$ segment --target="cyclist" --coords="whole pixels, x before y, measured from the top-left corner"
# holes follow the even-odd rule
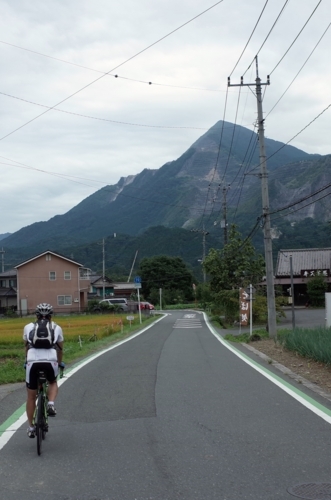
[[[48,384],[48,404],[47,411],[49,416],[56,416],[56,410],[54,404],[58,391],[57,378],[59,366],[64,368],[64,363],[62,362],[63,334],[62,328],[52,321],[53,308],[50,304],[42,303],[36,306],[37,321],[34,323],[31,322],[24,327],[23,336],[26,348],[26,377],[27,395],[26,410],[29,426],[27,431],[28,437],[35,438],[35,428],[32,424],[36,401],[38,373],[40,369],[44,371]]]

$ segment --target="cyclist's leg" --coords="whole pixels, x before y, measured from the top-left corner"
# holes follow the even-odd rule
[[[38,383],[38,368],[35,363],[27,366],[26,377],[27,396],[26,409],[27,416],[30,428],[32,427],[32,423],[35,409],[36,405],[36,398]]]
[[[27,388],[27,394],[26,411],[29,424],[30,427],[32,427],[32,423],[35,409],[36,405],[36,398],[37,390],[34,390]]]
[[[48,381],[48,402],[49,400],[48,409],[48,415],[50,416],[54,416],[56,415],[56,411],[54,405],[54,403],[58,393],[57,377],[58,371],[58,367],[57,362],[55,366],[54,363],[49,363],[46,372],[46,377]]]

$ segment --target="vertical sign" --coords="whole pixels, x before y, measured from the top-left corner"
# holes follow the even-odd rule
[[[240,325],[243,326],[247,326],[249,318],[249,294],[242,288],[240,288],[239,291],[240,314]]]

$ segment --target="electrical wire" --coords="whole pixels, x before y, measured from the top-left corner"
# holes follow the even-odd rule
[[[233,73],[241,59],[252,37],[257,27],[265,9],[267,5],[269,0],[266,0],[265,4],[256,23],[252,32],[240,56],[230,74],[229,77],[231,77]]]
[[[196,19],[212,9],[224,1],[225,0],[220,0],[214,4],[200,13],[181,25],[164,36],[160,38],[140,51],[135,54],[124,61],[107,72],[87,84],[60,101],[59,102],[42,113],[36,116],[9,133],[4,136],[0,138],[0,141],[6,138],[47,113],[51,110],[73,97],[87,88],[91,86],[103,78],[108,74],[114,71],[125,64],[137,57],[151,48],[173,34]]]
[[[268,117],[278,104],[292,85],[304,67],[307,63],[310,58],[327,32],[331,25],[331,23],[329,23],[329,24],[309,55],[295,76],[291,82],[283,93],[268,113],[265,117],[265,119]]]
[[[288,209],[311,198],[327,189],[331,187],[331,183],[330,183],[315,191],[315,192],[287,205],[269,213],[269,215],[272,215]]]
[[[205,216],[209,196],[211,188],[211,186],[214,181],[214,180],[216,173],[220,154],[223,135],[225,119],[226,111],[227,107],[228,91],[226,92],[225,100],[221,130],[220,138],[217,152],[215,164],[213,172],[212,178],[208,186],[207,191],[206,199],[203,212],[200,223],[199,228],[201,225],[203,220],[204,214]],[[227,89],[228,90],[228,86]]]
[[[331,104],[330,104],[322,111],[312,120],[295,135],[288,141],[282,145],[282,146],[269,156],[266,158],[266,162],[267,161],[274,156],[291,142],[297,137],[305,130],[323,114],[331,107]],[[250,171],[249,170],[248,174],[260,166],[261,166],[261,163],[255,167]]]
[[[266,37],[255,56],[253,60],[245,71],[242,76],[244,76],[246,73],[250,68],[254,62],[256,57],[260,52],[268,39],[271,33],[276,25],[286,6],[289,0],[286,0],[285,3],[282,8],[275,21]]]
[[[272,219],[272,222],[275,222],[274,221],[282,218],[287,217],[293,213],[301,210],[327,197],[328,196],[330,196],[330,193],[326,193],[326,194],[317,199],[310,202],[303,206],[293,210],[290,213],[284,214]]]
[[[270,73],[270,77],[272,74],[282,61],[290,50],[305,28],[309,22],[319,6],[321,4],[322,0],[319,0],[319,2],[309,17],[304,25],[301,29],[298,34],[293,41],[282,57],[271,72]]]
[[[148,80],[142,80],[121,76],[117,74],[107,73],[103,71],[92,68],[74,63],[69,61],[51,56],[35,51],[28,49],[0,40],[0,43],[28,52],[57,61],[80,68],[89,70],[90,71],[113,77],[117,79],[122,79],[134,82],[150,85],[166,87],[177,88],[187,90],[195,90],[215,92],[225,92],[220,89],[212,89],[195,87],[183,86],[167,84],[159,83]]]
[[[45,108],[47,108],[47,110],[51,110],[84,118],[95,120],[108,122],[122,125],[126,125],[138,127],[158,128],[167,129],[186,129],[209,130],[205,128],[186,126],[173,126],[157,125],[139,124],[130,122],[126,122],[117,120],[113,120],[104,118],[91,116],[59,109],[51,107],[31,101],[15,96],[2,92],[0,92],[0,96],[1,95],[15,99],[26,103]]]

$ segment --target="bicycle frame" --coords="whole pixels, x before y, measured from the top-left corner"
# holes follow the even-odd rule
[[[38,386],[36,398],[36,406],[33,418],[33,424],[36,428],[37,446],[37,450],[39,456],[41,454],[42,442],[45,438],[48,430],[48,423],[47,404],[48,400],[47,393],[47,381],[44,372],[40,371],[38,374]]]

